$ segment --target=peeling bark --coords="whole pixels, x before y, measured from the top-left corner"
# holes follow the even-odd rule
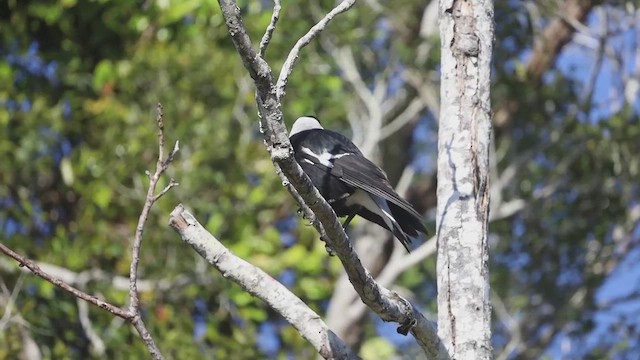
[[[490,66],[494,35],[493,14],[493,3],[488,0],[450,0],[440,2],[440,23],[442,54],[441,110],[439,128],[437,197],[438,265],[438,334],[445,346],[449,357],[453,359],[490,359],[492,355],[490,323],[491,317],[487,238],[489,214],[489,149],[491,128],[490,89]]]

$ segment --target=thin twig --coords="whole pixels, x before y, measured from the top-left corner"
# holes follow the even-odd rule
[[[51,275],[72,286],[75,286],[82,289],[88,283],[95,281],[101,282],[113,289],[119,291],[129,289],[129,276],[121,276],[95,268],[77,272],[72,271],[66,268],[52,264],[42,262],[34,261],[35,264],[40,267],[42,271]],[[183,274],[169,278],[155,279],[154,280],[138,278],[138,290],[142,292],[161,292],[174,291],[198,280]],[[13,262],[4,258],[0,258],[0,271],[8,273],[18,272],[22,274],[30,273],[30,270],[24,267],[17,267],[13,266]]]
[[[259,92],[266,92],[270,91],[272,79],[269,67],[265,60],[257,54],[243,24],[240,9],[234,0],[218,0],[222,13],[229,31],[229,33],[245,67],[254,81]]]
[[[162,191],[155,195],[154,200],[154,202],[158,200],[163,196],[172,188],[179,185],[178,181],[177,183],[173,178],[170,181],[170,182]]]
[[[377,280],[381,285],[386,286],[392,285],[394,280],[401,274],[408,269],[419,263],[436,252],[436,239],[434,235],[433,237],[426,241],[416,249],[411,252],[411,253],[400,256],[389,263],[384,269],[378,277]]]
[[[165,161],[164,156],[164,116],[162,104],[157,104],[157,110],[158,114],[156,119],[158,128],[158,144],[159,142],[158,157],[155,173],[151,176],[145,202],[138,221],[132,251],[132,259],[130,267],[130,283],[129,290],[130,300],[129,313],[134,314],[139,313],[139,299],[137,287],[137,271],[140,258],[140,250],[142,242],[144,230],[151,208],[157,200],[169,190],[178,184],[173,179],[167,187],[156,196],[155,192],[158,182],[179,149],[179,144],[177,141],[174,148]]]
[[[331,40],[322,38],[320,42],[323,47],[332,57],[336,64],[342,72],[342,76],[353,88],[360,99],[367,109],[369,113],[373,113],[380,112],[381,99],[377,98],[365,82],[358,69],[352,50],[347,47],[338,47],[333,44]]]
[[[157,195],[155,195],[157,185],[162,175],[166,170],[169,164],[173,161],[174,157],[179,150],[179,143],[176,142],[174,148],[166,159],[164,159],[164,116],[162,104],[158,104],[157,107],[158,145],[159,143],[158,156],[155,173],[150,177],[149,186],[145,202],[136,227],[134,242],[132,249],[132,257],[130,269],[130,273],[129,296],[130,300],[129,311],[131,318],[131,322],[138,332],[153,358],[158,360],[163,358],[158,348],[143,322],[139,308],[140,304],[137,281],[137,271],[140,258],[140,251],[143,239],[144,227],[148,219],[150,211],[155,202],[170,189],[178,184],[173,179],[167,187]]]
[[[130,315],[128,312],[116,306],[102,300],[92,295],[86,293],[76,288],[71,286],[57,278],[50,275],[40,269],[40,267],[30,260],[20,255],[1,243],[0,244],[0,251],[10,257],[14,259],[22,266],[26,267],[35,275],[68,292],[76,297],[93,304],[111,313],[124,319],[129,319]]]
[[[159,154],[155,172],[152,176],[147,170],[150,181],[149,188],[144,205],[137,224],[134,242],[132,249],[132,259],[130,268],[129,285],[130,305],[128,311],[75,288],[59,278],[54,276],[43,270],[34,262],[18,254],[0,242],[0,251],[17,261],[21,267],[26,267],[35,275],[72,294],[77,298],[95,305],[119,317],[128,321],[135,327],[153,359],[162,360],[163,356],[143,322],[139,308],[139,301],[137,271],[140,258],[140,251],[143,235],[144,226],[148,218],[150,210],[154,203],[168,191],[179,183],[172,179],[170,183],[158,195],[154,194],[160,177],[166,170],[179,150],[179,143],[176,142],[170,154],[164,160],[164,117],[162,105],[158,104],[157,109],[158,113],[157,120],[158,132]],[[90,326],[86,331],[91,331]],[[96,349],[100,351],[100,345]],[[85,311],[81,308],[81,312]]]
[[[156,108],[157,114],[157,118],[156,118],[158,129],[157,138],[158,136],[158,165],[163,164],[164,150],[165,141],[164,138],[164,119],[163,106],[159,103]]]
[[[608,31],[609,21],[608,13],[602,8],[598,8],[595,10],[597,13],[601,23],[602,33],[598,38],[597,42],[598,44],[592,71],[588,78],[589,80],[584,83],[585,87],[583,91],[583,102],[585,105],[585,109],[591,110],[594,103],[593,96],[598,78],[599,75],[602,74],[602,67],[604,62],[607,43],[609,35]]]
[[[273,33],[276,27],[277,23],[279,19],[279,15],[281,8],[281,4],[280,0],[274,0],[274,6],[270,23],[267,28],[261,40],[259,47],[259,53],[260,57],[264,58],[266,53],[267,48],[272,38]]]
[[[285,90],[289,77],[293,70],[293,67],[299,55],[301,49],[307,45],[326,28],[327,25],[335,16],[348,10],[355,4],[355,0],[344,0],[333,9],[320,21],[309,30],[304,36],[299,39],[289,53],[281,69],[276,85],[276,96],[279,101],[285,94]]]

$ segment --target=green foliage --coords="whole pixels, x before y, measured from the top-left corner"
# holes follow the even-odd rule
[[[230,40],[216,0],[165,1],[8,1],[0,4],[0,154],[0,223],[5,225],[2,242],[31,258],[79,272],[100,270],[107,275],[77,286],[123,306],[128,298],[126,287],[115,287],[111,277],[128,277],[131,243],[148,184],[145,170],[153,170],[157,155],[155,105],[164,104],[167,149],[180,139],[181,151],[167,174],[181,184],[155,205],[145,230],[140,277],[164,285],[141,294],[147,326],[167,357],[184,359],[225,358],[244,359],[265,358],[256,347],[259,324],[279,319],[268,307],[213,271],[167,227],[168,213],[179,203],[184,203],[212,233],[239,255],[276,277],[291,268],[297,276],[290,289],[319,313],[325,308],[342,265],[334,258],[329,258],[312,228],[299,220],[294,246],[284,247],[275,224],[295,213],[296,207],[276,176],[259,134],[252,84]],[[534,27],[521,3],[500,1],[496,3],[497,37],[492,95],[496,109],[515,104],[510,124],[494,128],[498,175],[517,164],[516,174],[501,191],[503,200],[522,199],[527,207],[514,215],[492,223],[492,288],[516,318],[525,320],[520,330],[528,351],[523,358],[538,358],[553,338],[539,339],[540,329],[560,331],[566,323],[586,334],[594,322],[583,314],[598,310],[593,295],[632,244],[613,237],[614,230],[633,228],[624,219],[637,194],[640,125],[630,103],[607,119],[590,121],[591,104],[580,99],[581,83],[554,69],[541,81],[529,81],[523,58],[531,46]],[[148,356],[135,331],[100,309],[89,308],[89,319],[107,348],[104,355],[94,353],[80,323],[76,299],[48,283],[1,267],[2,279],[9,290],[20,284],[13,313],[23,320],[9,322],[0,332],[0,358],[15,358],[25,346],[25,333],[36,341],[45,358],[101,358],[140,359]],[[397,70],[381,67],[381,62],[396,63],[430,78],[438,67],[439,39],[421,39],[419,31],[424,1],[382,1],[383,13],[364,5],[339,17],[322,36],[353,50],[358,68],[367,82]],[[346,129],[346,113],[358,100],[336,70],[334,60],[316,40],[304,50],[290,79],[283,107],[287,124],[300,114],[317,114],[328,128]],[[276,74],[292,45],[334,1],[284,2],[279,25],[266,56]],[[435,312],[435,261],[432,257],[405,272],[397,282],[424,307]],[[387,172],[394,180],[411,159],[407,145],[412,134],[403,133],[380,144]],[[270,9],[259,1],[239,1],[249,33],[256,44],[270,20]],[[291,326],[283,326],[277,335],[284,349],[275,357],[313,358],[316,353]],[[389,358],[401,352],[367,325],[361,353],[365,359]],[[205,330],[194,337],[196,300],[205,302]],[[40,58],[42,71],[36,75],[14,58]],[[547,1],[540,7],[543,18],[557,12],[557,4]],[[416,59],[416,49],[426,44],[435,48],[426,59]],[[567,294],[584,293],[582,304],[569,303]],[[610,349],[594,349],[594,357],[607,357]],[[379,29],[381,22],[389,26],[388,39]],[[507,331],[496,325],[496,333],[508,338]],[[623,352],[630,344],[622,341],[616,345]],[[385,45],[374,49],[374,40]]]
[[[10,129],[0,134],[0,183],[0,198],[10,198],[16,204],[2,217],[19,223],[21,227],[5,241],[9,246],[36,260],[55,264],[79,272],[96,268],[114,276],[128,276],[132,238],[148,184],[145,170],[153,170],[157,156],[155,103],[164,104],[167,148],[180,139],[182,149],[168,174],[181,183],[154,207],[145,230],[140,272],[143,279],[152,281],[176,281],[177,286],[141,294],[149,330],[169,358],[261,358],[256,346],[257,324],[274,317],[265,305],[212,271],[195,270],[205,268],[201,260],[165,225],[170,210],[181,201],[195,212],[201,222],[235,252],[276,277],[287,268],[294,268],[301,279],[292,290],[315,308],[330,295],[333,281],[340,268],[325,269],[325,249],[311,228],[301,226],[299,243],[285,250],[274,225],[277,220],[295,212],[295,206],[276,177],[258,131],[252,86],[240,87],[240,83],[250,84],[227,33],[216,1],[173,1],[161,4],[122,1],[88,2],[63,1],[55,3],[9,3],[0,28],[8,50],[27,57],[27,49],[36,41],[43,62],[56,62],[55,81],[33,76],[16,82],[20,67],[0,58],[0,99],[31,102],[29,111],[0,109],[0,124]],[[27,277],[15,309],[37,330],[31,334],[47,358],[94,358],[79,321],[76,300],[38,278]],[[94,329],[105,342],[108,358],[145,358],[147,352],[130,326],[114,324],[112,316],[92,307],[89,314]],[[332,113],[341,114],[340,81],[334,74],[310,86],[300,67],[289,87],[302,89],[287,105],[287,112],[312,113],[322,100],[307,95],[316,90],[334,101]],[[114,289],[110,281],[96,280],[83,286],[88,292],[100,294],[113,303],[126,305],[127,289]],[[251,1],[247,9],[246,22],[253,38],[258,40],[271,15]],[[193,339],[194,298],[207,302],[207,328],[199,346]],[[0,338],[2,358],[12,357],[21,351],[20,326],[11,326]],[[285,338],[285,348],[297,354],[310,347],[294,332]],[[275,38],[269,54],[282,58],[290,45]],[[69,140],[69,150],[60,156],[63,140]],[[5,278],[10,289],[16,282],[15,274]],[[187,277],[187,284],[176,279]]]
[[[392,344],[385,340],[381,338],[374,338],[367,341],[363,344],[361,352],[362,358],[368,360],[377,360],[388,359],[392,358],[397,355]]]

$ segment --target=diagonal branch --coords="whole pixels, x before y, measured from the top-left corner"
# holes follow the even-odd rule
[[[129,313],[134,314],[139,313],[139,299],[137,286],[137,272],[140,256],[139,256],[143,238],[144,227],[148,219],[151,208],[155,202],[177,183],[172,179],[167,187],[157,195],[155,194],[157,185],[161,177],[168,167],[168,166],[174,158],[179,149],[179,143],[177,142],[168,157],[164,160],[164,116],[162,104],[157,104],[157,110],[158,142],[159,146],[158,157],[155,173],[151,176],[145,202],[136,227],[134,242],[132,249],[132,260],[130,266],[130,283],[129,290],[130,300]]]
[[[164,359],[154,340],[143,322],[139,306],[138,282],[137,273],[144,230],[152,205],[169,190],[178,184],[173,180],[159,193],[155,193],[158,182],[179,150],[179,142],[175,143],[173,150],[164,159],[164,116],[162,107],[159,103],[157,107],[158,114],[157,118],[159,154],[155,173],[149,177],[149,187],[145,202],[137,224],[132,252],[132,259],[130,267],[129,287],[130,303],[128,311],[76,288],[68,283],[44,270],[34,262],[20,255],[0,242],[0,251],[17,261],[20,267],[26,267],[35,275],[68,292],[78,298],[101,308],[131,323],[138,332],[153,359],[160,360]],[[62,271],[67,276],[69,272]],[[86,326],[86,322],[81,325]]]
[[[85,301],[81,301],[81,299],[76,299],[77,304],[78,308],[78,318],[85,335],[89,341],[91,345],[93,352],[97,357],[101,357],[105,355],[106,346],[103,339],[96,332],[93,328],[93,325],[89,317],[89,307]]]
[[[70,285],[80,289],[84,289],[88,283],[96,281],[102,282],[109,286],[114,290],[120,291],[129,289],[129,277],[122,276],[95,268],[85,270],[76,272],[60,266],[43,262],[33,261],[42,271],[47,273]],[[168,292],[185,286],[197,280],[185,274],[159,279],[138,279],[138,290],[144,292]],[[25,274],[31,271],[27,268],[23,267],[15,267],[12,262],[4,258],[0,258],[0,272]]]
[[[0,242],[0,251],[17,261],[20,265],[19,266],[28,268],[33,274],[70,293],[74,296],[97,306],[115,315],[124,319],[129,319],[131,314],[117,306],[113,305],[94,296],[84,292],[43,271],[37,264],[15,252]]]
[[[21,274],[18,278],[14,287],[10,293],[5,283],[0,278],[0,286],[2,289],[4,294],[0,294],[0,302],[4,307],[4,313],[0,319],[0,331],[3,332],[11,321],[13,309],[16,303],[16,299],[22,288],[23,283],[24,279],[24,274]],[[5,300],[3,295],[7,295]]]
[[[334,333],[327,326],[317,314],[283,285],[263,271],[235,255],[203,227],[182,205],[178,205],[172,212],[170,218],[170,226],[174,228],[186,243],[192,246],[209,264],[217,269],[226,278],[232,280],[254,296],[264,301],[285,318],[307,341],[313,345],[321,356],[327,359],[358,359],[357,355]]]
[[[274,6],[270,23],[267,28],[262,38],[260,43],[259,50],[260,57],[264,58],[268,46],[272,38],[273,33],[275,30],[278,21],[281,8],[281,0],[274,0]]]
[[[277,98],[280,99],[285,95],[285,88],[288,82],[288,78],[293,71],[293,67],[299,55],[301,49],[307,45],[325,29],[328,24],[335,16],[348,10],[355,4],[355,0],[344,0],[339,4],[326,15],[303,36],[296,43],[290,52],[282,67],[276,86],[276,90]]]
[[[271,70],[266,62],[254,49],[250,38],[247,33],[241,17],[240,10],[235,1],[231,0],[219,0],[219,4],[229,32],[235,47],[245,67],[254,81],[260,92],[270,92],[269,86],[272,81]]]
[[[264,136],[265,143],[277,172],[283,183],[296,199],[307,217],[341,261],[350,280],[363,302],[373,310],[385,321],[393,321],[400,324],[398,331],[406,335],[410,330],[428,357],[436,357],[439,352],[440,342],[435,331],[435,325],[426,318],[406,300],[389,290],[378,285],[363,266],[351,245],[334,212],[293,158],[293,153],[284,124],[280,101],[286,83],[299,50],[321,32],[330,20],[339,13],[345,11],[353,5],[354,1],[343,1],[318,23],[301,39],[296,43],[283,67],[277,87],[273,81],[271,71],[267,63],[257,55],[246,32],[237,4],[231,0],[218,0],[231,37],[243,63],[255,81],[258,110],[266,125]]]
[[[163,358],[159,349],[142,320],[142,315],[140,311],[140,303],[138,289],[137,271],[140,258],[140,251],[142,243],[144,230],[151,209],[157,200],[165,194],[168,190],[178,184],[172,179],[166,188],[156,195],[156,187],[161,177],[165,172],[179,150],[179,143],[176,142],[173,149],[165,159],[164,156],[164,116],[162,104],[158,104],[157,108],[158,148],[158,158],[155,173],[150,177],[149,186],[144,205],[137,224],[132,252],[132,258],[130,268],[130,276],[129,295],[130,299],[129,312],[131,322],[138,332],[153,358],[158,360]]]

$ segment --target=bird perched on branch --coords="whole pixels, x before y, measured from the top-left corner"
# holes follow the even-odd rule
[[[295,158],[315,186],[332,207],[338,217],[348,216],[343,226],[346,228],[356,214],[377,224],[393,233],[408,251],[411,238],[418,236],[420,232],[427,234],[427,230],[419,213],[405,200],[400,197],[391,186],[385,173],[382,169],[363,156],[360,150],[346,137],[336,132],[324,129],[316,118],[311,116],[297,118],[291,129],[290,138],[294,151]]]

